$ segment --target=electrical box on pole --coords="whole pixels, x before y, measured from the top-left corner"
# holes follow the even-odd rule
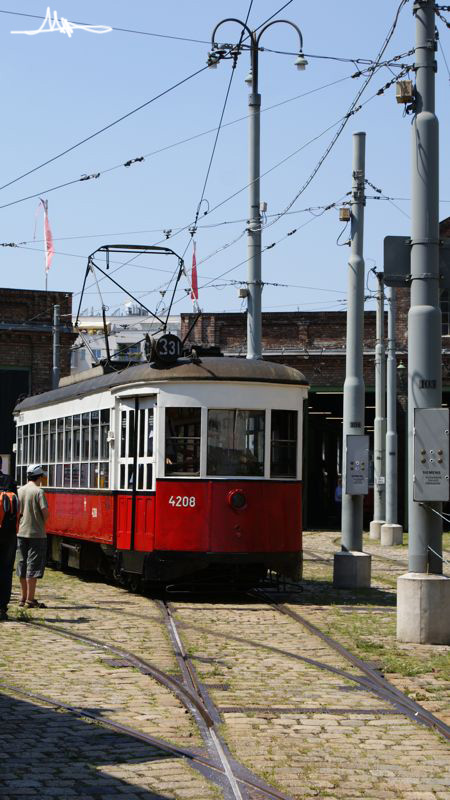
[[[446,502],[450,499],[449,490],[449,410],[444,408],[415,408],[414,413],[414,428],[413,432],[414,448],[414,461],[413,494],[414,501],[441,501]]]
[[[355,434],[346,436],[346,464],[344,492],[350,495],[368,495],[369,450],[369,436]]]
[[[384,283],[389,286],[408,286],[411,282],[411,239],[407,236],[388,236],[384,238],[384,262],[383,266],[384,278]],[[439,276],[441,289],[450,289],[450,238],[444,238],[439,240]]]

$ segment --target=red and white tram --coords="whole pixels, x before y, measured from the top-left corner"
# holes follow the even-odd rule
[[[42,463],[47,473],[49,555],[55,562],[82,568],[110,568],[133,585],[141,580],[168,583],[203,573],[239,574],[255,579],[270,571],[297,578],[301,570],[301,484],[303,402],[307,394],[307,381],[298,370],[265,361],[222,357],[178,358],[173,365],[143,363],[104,374],[102,366],[60,381],[59,389],[22,400],[15,409],[17,432],[16,458],[18,483],[25,483],[27,463]]]

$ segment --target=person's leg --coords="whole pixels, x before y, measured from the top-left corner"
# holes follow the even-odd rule
[[[16,571],[20,581],[22,596],[21,602],[25,604],[27,597],[27,589],[26,574],[27,566],[28,544],[29,540],[24,537],[17,537],[17,558]]]
[[[21,602],[24,603],[27,601],[27,579],[25,578],[20,578],[21,590],[22,593]]]
[[[1,535],[0,554],[0,609],[6,612],[11,596],[12,582],[12,578],[16,548],[16,535],[14,529],[9,531],[2,531]]]
[[[27,568],[26,572],[27,584],[27,606],[41,607],[45,607],[45,605],[37,602],[35,599],[36,583],[37,579],[43,578],[46,563],[47,551],[47,543],[46,539],[38,538],[30,539],[30,543],[27,561]]]
[[[26,601],[29,603],[34,601],[36,588],[37,578],[27,578],[26,581],[27,588],[27,592]]]

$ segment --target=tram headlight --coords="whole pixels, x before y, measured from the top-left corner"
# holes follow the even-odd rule
[[[231,507],[235,510],[242,510],[246,508],[247,504],[247,499],[243,491],[238,489],[234,489],[228,493],[228,502]]]

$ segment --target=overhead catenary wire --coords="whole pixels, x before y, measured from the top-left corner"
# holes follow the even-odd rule
[[[275,245],[270,245],[273,246]]]
[[[304,211],[312,212],[319,209],[322,213],[316,214],[313,213],[310,219],[302,225],[288,232],[278,240],[267,245],[263,250],[269,250],[274,248],[278,244],[290,237],[319,217],[324,213],[338,206],[342,201],[342,197],[331,203],[321,206],[304,209]],[[205,275],[204,278],[207,278],[208,282],[200,287],[202,289],[207,288],[215,282],[244,264],[247,263],[248,259],[243,260],[220,275],[209,279]],[[159,292],[167,286],[167,284],[163,284],[158,287],[147,291],[142,294],[141,299],[153,293]],[[152,267],[151,270],[162,272],[168,272],[172,275],[171,271]],[[150,269],[141,265],[133,264],[133,268],[146,269]],[[68,254],[64,254],[77,258],[85,258],[78,254]],[[117,269],[120,269],[130,262],[125,262],[118,265]],[[39,248],[31,248],[25,247],[23,249],[43,251]],[[230,243],[227,243],[219,249],[226,249]],[[177,303],[184,298],[184,293],[182,297],[174,302]],[[73,295],[76,297],[82,293],[78,292]],[[305,286],[298,286],[298,288],[309,288]],[[204,260],[208,260],[210,256],[206,256]],[[293,284],[293,288],[297,288],[297,286]],[[216,254],[215,250],[211,256]],[[111,261],[110,260],[110,264],[116,263]],[[92,285],[86,288],[92,288]],[[327,292],[331,290],[323,290]],[[102,334],[99,338],[103,338]],[[135,324],[140,324],[140,321]],[[114,273],[117,270],[113,270]]]
[[[236,50],[234,52],[232,60],[232,68],[226,91],[224,100],[214,141],[202,189],[200,200],[197,207],[196,216],[194,225],[196,225],[200,211],[201,206],[205,196],[206,188],[211,170],[224,117],[236,68],[239,53],[239,49],[242,43],[245,29],[243,27],[241,34]],[[250,2],[246,17],[245,24],[247,24],[251,11],[254,0],[250,0]]]
[[[174,84],[120,117],[98,130],[56,155],[4,184],[0,188],[2,190],[55,161],[118,124],[154,102],[208,69],[208,64],[199,69]],[[260,24],[264,25],[293,2],[293,0],[289,0],[285,4],[266,20]]]
[[[310,219],[302,225],[291,231],[289,231],[277,241],[270,244],[263,248],[262,252],[269,250],[296,233],[322,215],[312,215]],[[206,284],[201,285],[198,289],[203,289],[208,288],[213,285],[215,281],[222,279],[226,275],[248,262],[248,257],[214,278],[208,280]],[[323,214],[335,207],[340,200],[323,207]],[[173,297],[173,305],[176,305],[184,299],[185,299],[186,289],[181,296],[176,301]],[[128,326],[128,330],[142,323],[142,320],[138,320],[134,325]],[[155,291],[156,290],[151,290],[141,295],[142,299]],[[98,338],[104,338],[101,333]]]
[[[210,41],[197,38],[157,32],[155,31],[147,31],[136,29],[117,26],[111,26],[112,31],[175,41],[205,45],[210,45]],[[339,56],[310,53],[304,53],[305,57],[315,59],[331,60],[338,62],[359,64],[357,63],[372,64],[372,60],[359,57],[353,58],[346,56]],[[43,21],[45,17],[40,15],[4,9],[0,9],[0,14],[15,16],[26,18],[35,19]],[[260,47],[258,50],[275,54],[292,55],[286,51],[281,51]],[[71,20],[72,24],[87,26],[92,24],[75,20]]]
[[[114,26],[111,26],[112,31],[128,33],[139,35],[148,36],[156,38],[166,39],[191,43],[208,44],[208,41],[195,38],[181,36],[170,34],[162,34],[157,32],[145,31],[133,29]],[[46,19],[43,15],[39,15],[22,12],[0,9],[1,14],[17,16],[42,20]],[[71,23],[77,25],[89,26],[91,23],[82,22],[74,20],[70,20]]]
[[[53,237],[53,242],[62,241],[68,241],[82,239],[114,237],[128,235],[140,235],[152,233],[166,234],[168,231],[176,233],[182,230],[186,230],[186,226],[174,225],[172,228],[168,227],[127,231],[123,231],[105,232],[93,234],[81,234],[69,236]],[[197,226],[198,230],[204,230],[244,223],[248,220],[245,216],[237,219],[223,220],[213,223],[200,224]],[[401,208],[395,205],[393,201],[404,202],[411,202],[411,198],[390,196],[382,194],[375,196],[366,196],[366,199],[381,200],[389,202],[399,211],[403,214],[409,217]],[[0,247],[18,248],[30,244],[38,244],[44,242],[44,239],[33,239],[16,242],[0,242]],[[284,216],[301,214],[321,210],[324,206],[312,206],[306,208],[291,210]],[[266,218],[278,217],[280,212],[265,213]],[[439,199],[440,204],[450,203],[449,199]],[[66,255],[73,256],[74,254],[61,253],[61,255]],[[77,257],[86,257],[78,255]]]
[[[335,122],[324,131],[317,135],[276,164],[267,170],[259,177],[262,177],[272,171],[302,150],[307,146],[315,141],[327,132],[331,128],[338,123]],[[231,195],[226,198],[204,214],[204,216],[211,213],[247,188],[251,184],[247,184],[243,187],[242,187]],[[164,238],[173,238],[183,232],[190,229],[192,225],[192,221],[186,225],[175,233],[173,233],[168,237]],[[133,258],[118,267],[114,271],[121,269],[137,257],[135,255]],[[155,243],[159,244],[160,242]]]
[[[0,186],[0,191],[14,184],[33,173],[50,164],[69,153],[133,115],[147,107],[151,104],[208,69],[208,66],[204,66],[162,91],[143,103],[111,122],[62,151],[56,155]]]
[[[26,201],[79,183],[86,182],[97,179],[104,175],[135,163],[142,163],[147,159],[196,140],[212,133],[216,132],[219,128],[213,127],[189,136],[137,157],[127,159],[110,167],[95,171],[90,174],[85,173],[78,177],[70,179],[60,184],[33,193],[1,205],[0,209],[21,203]],[[342,78],[337,79],[287,99],[261,109],[261,113],[273,110],[296,100],[301,99],[310,95],[351,79],[353,75],[349,75]],[[244,115],[221,125],[222,129],[232,126],[249,118],[248,115]]]
[[[84,174],[79,177],[34,193],[0,205],[0,209],[6,208],[69,186],[99,178],[105,174],[121,168],[133,162],[142,162],[147,158],[196,139],[217,130],[217,128],[212,128],[171,144],[147,154],[90,174]],[[302,150],[306,146],[324,135],[335,126],[346,121],[348,113],[333,123],[320,134],[292,153],[260,176],[262,178]],[[271,110],[292,101],[329,87],[355,76],[354,75],[342,78],[268,107],[262,111]],[[381,89],[353,111],[350,115],[358,112],[370,101],[381,94],[401,77],[397,76],[393,80],[384,85]],[[212,208],[204,214],[210,214],[222,205],[232,199],[247,188],[251,184],[246,185]],[[247,114],[221,126],[226,127],[248,118]],[[194,223],[190,223],[177,231],[175,235],[188,229]],[[285,211],[269,217],[276,216],[280,218],[290,211]]]
[[[200,198],[196,209],[195,218],[190,230],[190,239],[183,252],[183,259],[187,251],[190,243],[194,241],[194,237],[197,230],[197,224],[200,213],[201,206],[205,199],[205,193],[213,162],[223,121],[230,93],[239,54],[239,49],[241,45],[245,28],[242,30],[237,49],[233,49],[232,62],[232,68],[226,91],[218,124],[204,180]],[[191,280],[188,278],[188,273],[184,269],[184,274],[189,284],[191,296],[194,296]],[[245,25],[249,18],[254,0],[250,0],[245,22]],[[172,304],[174,297],[172,296]]]
[[[269,174],[305,149],[306,147],[315,142],[337,125],[340,125],[339,132],[343,130],[342,124],[347,121],[353,115],[361,111],[363,107],[377,97],[381,95],[398,80],[398,76],[382,87],[373,95],[361,104],[345,114],[329,125],[325,129],[279,161],[271,167],[260,174],[259,179]],[[203,218],[210,215],[218,209],[247,189],[252,184],[249,182],[216,204],[203,214]],[[301,190],[287,208],[277,214],[275,219],[266,225],[266,228],[272,225],[288,213],[294,203],[307,187],[305,183]],[[190,223],[171,235],[176,236],[188,229],[192,223]],[[311,183],[312,179],[318,171],[318,164],[315,169],[308,179],[307,184]],[[326,152],[328,156],[331,151],[332,147],[329,145]],[[335,143],[338,139],[334,136],[331,142]],[[320,159],[320,167],[323,162],[324,156]],[[408,2],[408,0],[402,0],[402,2]]]
[[[448,64],[444,49],[443,48],[440,39],[438,39],[438,45],[446,68],[449,79],[449,84],[450,82],[450,71],[449,64]]]
[[[372,69],[362,85],[358,91],[340,125],[324,152],[316,164],[311,173],[292,199],[285,208],[279,218],[280,219],[285,213],[291,209],[294,204],[310,184],[318,172],[337,142],[352,115],[356,112],[357,105],[365,90],[375,74],[376,70]],[[396,29],[401,10],[409,0],[400,0],[393,22],[376,58],[375,67],[380,64],[383,55]],[[271,222],[270,225],[276,224],[277,219]],[[398,76],[393,80],[398,80]]]

